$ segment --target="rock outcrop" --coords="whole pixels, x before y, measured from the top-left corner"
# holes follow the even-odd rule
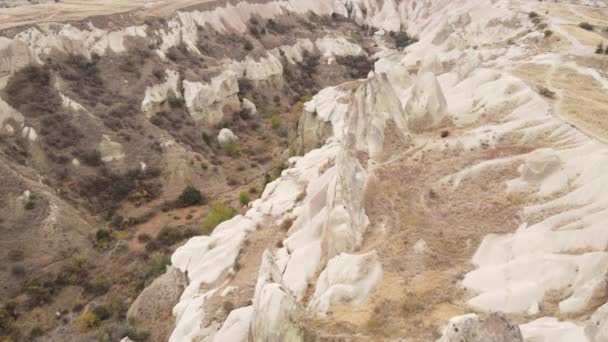
[[[189,112],[195,122],[200,122],[212,125],[219,123],[223,117],[225,109],[237,111],[240,109],[240,103],[237,95],[239,90],[238,83],[238,75],[231,71],[226,71],[212,79],[210,83],[198,82],[191,82],[187,80],[183,82],[185,102]]]
[[[457,317],[451,319],[443,330],[442,337],[436,342],[460,342],[464,341],[473,342],[524,342],[520,329],[517,326],[510,323],[504,315],[493,313],[482,318],[474,314]]]
[[[262,261],[255,289],[253,301],[253,310],[250,334],[250,339],[254,341],[266,341],[270,342],[291,341],[304,341],[302,327],[300,326],[303,315],[303,310],[299,304],[283,283],[282,277],[281,273],[270,252],[266,250],[262,257]]]
[[[411,96],[405,104],[404,110],[407,114],[408,120],[408,128],[414,132],[419,132],[430,128],[439,123],[442,119],[446,117],[447,104],[440,85],[432,72],[424,72],[418,76],[411,92]]]
[[[217,139],[220,145],[225,146],[235,142],[238,141],[238,138],[230,129],[224,128],[218,133]]]
[[[153,114],[153,109],[161,103],[166,101],[171,97],[178,99],[182,99],[182,92],[180,88],[180,76],[178,72],[171,70],[165,70],[166,75],[164,82],[146,88],[145,96],[141,106],[142,112],[149,116]]]
[[[175,305],[187,284],[186,276],[176,268],[170,267],[163,275],[153,281],[151,285],[145,288],[131,305],[127,314],[127,318],[130,322],[151,333],[151,340],[156,341],[166,341],[174,328],[173,319],[170,314],[166,309]]]

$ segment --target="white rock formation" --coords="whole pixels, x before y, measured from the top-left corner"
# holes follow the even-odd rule
[[[355,307],[365,303],[369,295],[376,285],[380,280],[382,276],[382,268],[378,256],[375,252],[360,255],[346,254],[341,254],[330,260],[326,268],[319,277],[314,294],[307,309],[317,314],[325,315],[332,304],[341,303],[349,303]]]
[[[258,3],[240,2],[234,5],[229,3],[224,7],[220,7],[207,11],[198,11],[178,12],[178,17],[168,21],[169,29],[159,31],[162,41],[160,50],[164,51],[183,42],[192,51],[198,51],[196,46],[197,36],[197,28],[208,26],[220,32],[225,32],[230,29],[239,32],[245,32],[248,28],[248,23],[251,17],[256,15],[266,19],[270,19],[287,12],[293,12],[301,14],[305,14],[311,11],[318,15],[328,15],[335,13],[346,15],[346,10],[343,4],[337,0],[323,1],[319,0],[305,1],[290,0],[286,1],[272,1],[265,3]]]
[[[222,146],[230,144],[235,142],[238,141],[238,137],[229,129],[227,128],[222,128],[219,133],[217,137],[218,141]]]
[[[225,107],[235,110],[240,109],[240,103],[237,95],[239,90],[237,74],[231,71],[226,71],[221,74],[213,78],[210,83],[183,81],[185,103],[189,112],[196,122],[201,122],[213,125],[221,122],[223,115],[223,111]]]
[[[178,100],[182,98],[180,86],[180,76],[178,72],[173,70],[165,70],[166,77],[163,83],[153,85],[146,88],[145,95],[141,105],[142,112],[143,112],[149,117],[153,114],[153,110],[156,106],[165,101],[171,96],[175,96]]]
[[[258,114],[256,105],[251,101],[246,98],[243,98],[242,105],[242,107],[241,105],[242,110],[246,110],[248,111],[250,115],[256,115]]]
[[[24,43],[33,52],[33,56],[37,61],[42,62],[40,55],[45,54],[49,54],[52,50],[56,50],[70,54],[77,54],[90,58],[93,53],[103,55],[109,52],[121,53],[126,51],[125,42],[125,38],[130,37],[147,37],[146,26],[138,26],[128,27],[115,31],[110,31],[96,28],[93,24],[89,23],[87,29],[79,29],[69,24],[61,25],[57,26],[45,24],[39,26],[35,28],[30,28],[16,35],[15,39]]]
[[[254,308],[253,306],[245,306],[231,311],[218,332],[213,337],[213,342],[232,341],[247,341]]]
[[[463,341],[472,342],[524,342],[520,329],[515,325],[511,324],[505,316],[500,314],[491,314],[486,317],[481,318],[473,313],[467,315],[452,318],[443,329],[442,336],[437,342],[459,342]]]
[[[251,338],[255,341],[267,341],[271,342],[290,341],[304,341],[300,322],[303,315],[303,310],[298,303],[296,299],[289,291],[283,283],[281,272],[273,259],[272,255],[269,251],[265,251],[263,255],[253,300],[253,311],[251,325]]]
[[[608,341],[608,303],[598,308],[584,328],[585,334],[589,340],[589,342],[595,342]]]
[[[27,46],[19,40],[12,40],[4,37],[0,37],[0,89],[4,87],[4,84],[8,76],[32,62],[32,56]]]
[[[359,45],[349,41],[343,37],[325,36],[320,38],[315,41],[316,46],[321,53],[324,58],[329,59],[339,56],[352,56],[359,55],[364,53],[363,49]]]
[[[11,107],[5,102],[0,99],[0,134],[13,135],[18,128],[22,126],[23,122],[23,116],[18,112]]]
[[[24,138],[28,139],[28,140],[33,142],[37,140],[38,136],[38,135],[34,128],[32,127],[26,126],[22,129],[22,134],[20,135]]]
[[[544,317],[522,325],[520,327],[524,341],[543,342],[590,342],[585,335],[584,329],[585,328],[574,323],[566,321],[561,321],[555,318],[549,317]]]
[[[419,132],[432,127],[440,122],[446,115],[447,104],[440,85],[432,72],[425,72],[418,76],[412,89],[410,97],[405,105],[404,110],[407,113],[409,129],[415,132]]]
[[[102,136],[102,140],[98,146],[99,153],[100,151],[102,161],[106,163],[114,161],[119,161],[125,158],[125,154],[122,145],[119,143],[111,140],[109,136],[104,134]]]

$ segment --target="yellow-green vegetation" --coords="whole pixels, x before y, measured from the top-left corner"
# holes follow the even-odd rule
[[[4,305],[0,305],[0,334],[4,334],[8,332],[12,329],[14,321],[14,317],[11,313],[9,308],[8,307]]]
[[[246,205],[251,201],[251,195],[247,192],[240,192],[239,195],[239,200],[241,204]]]
[[[385,334],[384,330],[385,326],[385,324],[380,318],[375,315],[372,315],[367,321],[365,324],[365,328],[368,332],[369,333],[373,335],[383,335]]]
[[[230,142],[232,143],[225,144],[223,148],[226,154],[232,157],[238,156],[240,153],[240,149],[239,145],[235,142]]]
[[[87,311],[81,315],[78,319],[78,323],[79,327],[83,330],[87,330],[92,328],[96,326],[99,322],[97,315],[91,311]]]
[[[271,171],[271,172],[266,174],[266,184],[271,182],[275,180],[280,177],[282,172],[289,166],[283,162],[276,164]]]
[[[234,209],[227,205],[221,202],[214,202],[209,213],[208,214],[203,223],[203,233],[206,235],[210,235],[217,226],[221,223],[235,216],[236,213]]]
[[[275,115],[270,118],[270,122],[271,126],[273,129],[277,129],[281,127],[283,123],[283,119],[278,115]]]
[[[407,293],[406,296],[401,303],[401,309],[405,315],[413,315],[420,312],[424,311],[426,306],[423,298],[420,297],[411,293]]]
[[[295,137],[295,132],[290,138],[288,144],[289,157],[292,157],[301,155],[301,151],[298,147],[298,140],[296,135]]]
[[[127,231],[114,231],[113,236],[118,240],[126,240],[130,239],[131,235],[131,232]]]

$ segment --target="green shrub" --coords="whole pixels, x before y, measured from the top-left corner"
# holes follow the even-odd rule
[[[583,22],[578,25],[578,26],[583,29],[588,31],[592,31],[594,30],[594,26],[586,22]]]
[[[182,108],[185,106],[185,102],[183,98],[179,97],[173,93],[169,94],[168,100],[170,107],[175,109],[178,108]]]
[[[165,246],[170,246],[180,241],[183,237],[181,233],[178,229],[166,227],[165,227],[161,229],[156,238],[156,241]]]
[[[161,275],[166,271],[166,267],[171,264],[170,260],[168,256],[160,253],[156,253],[151,255],[147,263],[146,275],[146,279],[153,279]]]
[[[206,235],[210,235],[217,226],[221,223],[234,217],[236,213],[234,209],[221,202],[214,202],[209,213],[208,214],[203,223],[203,233]]]
[[[27,210],[33,210],[35,207],[35,201],[33,197],[30,197],[25,203],[24,208]]]
[[[232,143],[225,144],[223,147],[224,150],[227,155],[233,157],[238,156],[240,153],[240,149],[239,145],[235,142],[230,142]]]
[[[0,304],[0,335],[5,334],[11,330],[13,326],[14,320],[14,316],[6,306],[2,304]]]
[[[410,37],[406,32],[400,32],[395,34],[394,38],[395,42],[395,46],[397,49],[401,49],[406,47],[412,44],[417,42],[418,40],[415,38]]]
[[[137,238],[140,243],[144,243],[150,241],[151,239],[150,235],[146,233],[142,233],[137,236]]]
[[[246,205],[251,201],[251,195],[247,192],[240,192],[239,196],[239,200],[241,204]]]
[[[120,321],[125,319],[129,306],[125,299],[125,296],[118,294],[114,293],[110,295],[106,305],[113,319]]]
[[[177,201],[177,204],[182,207],[187,207],[200,204],[204,204],[206,201],[206,199],[201,193],[198,189],[192,186],[187,186],[182,192]]]
[[[101,228],[97,230],[96,235],[96,240],[99,241],[107,240],[111,239],[112,235],[110,230],[105,228]]]
[[[78,319],[78,326],[83,330],[87,330],[92,328],[98,325],[99,321],[99,318],[91,311],[87,311],[81,315]]]
[[[250,40],[245,40],[244,43],[244,48],[248,51],[250,51],[254,49],[254,47]]]
[[[270,122],[271,126],[273,129],[277,129],[281,127],[283,122],[283,120],[280,116],[276,115],[275,115],[271,117]]]
[[[30,337],[36,338],[44,335],[44,331],[42,327],[37,325],[33,327],[30,332]]]
[[[108,319],[111,317],[111,313],[107,306],[103,305],[98,305],[93,308],[92,312],[97,316],[100,321],[103,321]]]
[[[33,285],[28,287],[26,291],[28,296],[28,303],[30,307],[41,306],[51,302],[52,298],[53,290],[49,284],[43,284],[39,285]]]

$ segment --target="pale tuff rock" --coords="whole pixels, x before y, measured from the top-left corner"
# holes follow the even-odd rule
[[[332,125],[328,122],[319,119],[315,112],[312,113],[304,110],[302,114],[300,115],[297,127],[298,132],[296,143],[298,153],[305,153],[322,145],[331,135],[332,129]]]
[[[429,250],[428,244],[424,240],[420,239],[414,244],[413,248],[415,253],[420,254],[422,254],[428,252]]]
[[[0,98],[0,128],[4,128],[7,132],[7,133],[11,134],[24,123],[24,119],[23,115],[12,107],[6,102]]]
[[[185,103],[194,121],[201,122],[214,125],[222,121],[223,115],[223,111],[225,107],[231,108],[236,111],[240,109],[241,105],[237,94],[239,90],[237,74],[231,71],[226,71],[221,74],[213,78],[210,83],[183,81]]]
[[[434,55],[432,56],[428,56],[430,57],[424,59],[421,64],[418,72],[418,76],[420,76],[428,72],[432,73],[436,75],[440,75],[443,71],[443,67],[441,62],[437,56],[438,55]]]
[[[179,99],[182,98],[181,89],[180,90],[181,81],[179,73],[176,71],[170,70],[166,70],[166,77],[163,83],[153,85],[146,88],[145,95],[141,107],[142,111],[149,117],[153,114],[153,109],[158,105],[166,101],[171,95]]]
[[[585,335],[584,327],[568,321],[561,321],[552,317],[543,317],[528,323],[520,325],[520,329],[525,342],[595,342],[592,340],[590,341]],[[599,340],[596,342],[605,341],[603,340]]]
[[[215,342],[232,341],[236,342],[241,341],[247,341],[249,334],[249,329],[254,311],[254,307],[250,305],[251,306],[242,307],[231,311],[221,327],[213,337],[212,341]]]
[[[327,266],[319,277],[314,294],[307,309],[324,317],[331,305],[338,303],[349,303],[354,307],[364,304],[370,294],[382,277],[382,268],[377,253],[374,251],[366,254],[357,255],[351,254],[341,254],[330,260]]]
[[[347,154],[347,152],[340,152],[336,158],[337,174],[328,191],[328,198],[332,200],[328,204],[328,213],[322,235],[322,245],[326,260],[344,252],[351,252],[361,244],[363,235],[370,222],[364,210],[363,198],[367,177],[367,173],[356,158]]]
[[[237,141],[238,141],[238,137],[229,129],[228,128],[224,128],[222,129],[221,129],[217,137],[219,143],[223,146],[228,145]]]
[[[350,56],[359,55],[364,53],[363,49],[357,44],[353,43],[349,41],[343,37],[338,37],[326,36],[316,40],[315,44],[321,53],[324,58],[329,59],[334,57],[343,56]]]
[[[560,159],[552,149],[540,149],[534,151],[526,160],[519,169],[522,179],[528,182],[537,182],[542,180],[561,167],[561,163]]]
[[[283,75],[283,66],[279,58],[272,54],[270,54],[257,60],[249,56],[243,61],[229,61],[225,67],[235,72],[238,78],[244,78],[253,81],[265,81]]]
[[[41,62],[40,55],[51,53],[54,49],[65,53],[81,55],[90,58],[93,53],[100,55],[104,55],[108,52],[122,53],[126,51],[125,42],[125,38],[130,37],[146,37],[146,26],[137,26],[129,27],[116,31],[110,31],[99,29],[90,24],[88,29],[82,30],[68,24],[60,26],[60,29],[54,29],[52,25],[40,25],[36,28],[31,28],[17,35],[16,39],[26,44],[33,53],[37,61]]]
[[[584,329],[585,335],[589,338],[589,342],[599,342],[608,341],[608,303],[598,308],[587,323]]]
[[[170,333],[173,327],[173,321],[171,315],[164,308],[172,307],[178,300],[187,283],[186,276],[177,269],[173,267],[169,267],[163,275],[153,281],[152,284],[144,289],[130,307],[127,314],[127,319],[134,324],[139,324],[140,328],[143,321],[150,325],[144,330],[152,332],[156,339],[165,339]]]
[[[283,54],[289,63],[294,63],[302,61],[303,55],[307,52],[313,52],[316,48],[315,44],[310,39],[306,38],[307,39],[298,39],[296,43],[297,44],[284,46],[268,51],[278,58],[281,58],[281,54]]]
[[[28,140],[33,142],[37,140],[38,136],[38,135],[34,128],[33,127],[25,126],[22,130],[21,136],[24,138],[28,139]]]
[[[283,283],[281,272],[273,258],[271,253],[267,250],[263,254],[255,290],[253,302],[253,313],[250,334],[250,338],[254,341],[280,342],[285,341],[303,341],[303,333],[300,325],[300,321],[303,316],[303,310],[297,302],[296,299],[290,292]]]
[[[83,111],[87,112],[87,110],[81,105],[64,94],[61,93],[59,94],[62,100],[62,105],[67,109],[71,109],[77,111]]]
[[[446,117],[446,113],[447,103],[442,90],[433,73],[427,72],[418,76],[411,92],[411,96],[405,105],[404,110],[407,114],[408,120],[408,128],[416,133],[430,128],[439,123],[442,119]]]
[[[464,341],[471,342],[524,342],[521,331],[517,326],[510,323],[504,315],[494,313],[482,318],[474,314],[470,314],[462,316],[455,317],[450,320],[443,330],[442,337],[436,342],[460,342]]]
[[[168,22],[169,28],[158,32],[162,39],[160,50],[165,51],[184,42],[191,51],[200,52],[196,46],[198,27],[204,27],[208,25],[219,32],[225,32],[232,30],[239,32],[245,32],[248,28],[248,22],[252,16],[259,16],[265,19],[270,19],[285,13],[290,12],[305,14],[311,11],[318,15],[328,15],[335,13],[347,15],[344,5],[339,0],[323,1],[316,0],[310,1],[288,0],[290,1],[273,1],[265,3],[258,3],[240,2],[236,4],[229,3],[224,7],[218,7],[209,11],[198,11],[178,12],[178,17]]]
[[[125,155],[122,145],[120,143],[112,141],[110,137],[106,134],[102,135],[102,140],[99,144],[98,149],[101,155],[102,161],[106,163],[114,161],[118,161],[124,159]]]
[[[251,101],[246,98],[243,98],[241,109],[244,110],[248,111],[250,115],[256,115],[258,114],[256,105]]]
[[[525,312],[531,305],[542,300],[546,292],[552,289],[569,289],[571,295],[561,301],[559,307],[562,312],[575,312],[583,310],[596,296],[604,294],[599,291],[606,288],[606,274],[608,270],[608,253],[596,252],[579,255],[557,254],[539,254],[550,246],[555,246],[564,250],[568,250],[567,244],[574,232],[563,231],[543,234],[535,227],[530,227],[517,233],[504,236],[490,235],[484,239],[473,260],[480,268],[467,274],[462,282],[465,287],[481,293],[467,302],[471,307],[481,310],[502,310],[506,312]],[[509,253],[506,249],[514,242],[518,243],[517,252],[521,253],[535,245],[536,254],[522,255],[502,264],[497,259],[501,253]],[[533,283],[528,282],[532,273],[537,282]],[[569,243],[575,245],[576,240]]]
[[[27,46],[19,40],[12,40],[4,37],[0,37],[0,90],[4,85],[5,78],[25,66],[32,62],[31,54]]]

